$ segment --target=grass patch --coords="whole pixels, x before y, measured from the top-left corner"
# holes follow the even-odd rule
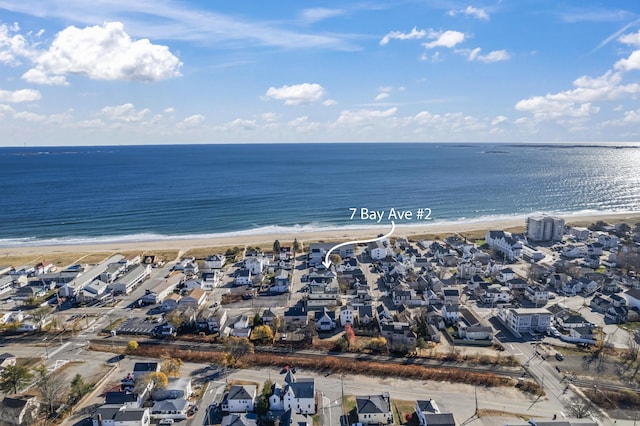
[[[619,325],[619,327],[623,329],[628,331],[633,332],[640,328],[640,321],[637,321],[633,322],[629,322],[622,324]]]
[[[119,318],[110,323],[110,324],[103,329],[108,332],[109,332],[113,330],[118,327],[121,323],[125,321],[125,318],[123,317],[121,318]]]
[[[358,419],[356,405],[356,397],[353,395],[346,395],[342,398],[343,410],[343,414],[348,414],[348,424],[358,423]]]
[[[404,424],[413,417],[413,413],[415,413],[415,402],[402,400],[398,400],[392,399],[391,401],[392,411],[394,415],[395,420],[395,424]]]

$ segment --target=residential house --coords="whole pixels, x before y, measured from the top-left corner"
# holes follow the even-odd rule
[[[151,265],[146,265],[138,264],[128,270],[126,274],[120,277],[110,285],[111,290],[116,294],[129,294],[135,287],[146,279],[150,274],[152,269]]]
[[[510,233],[503,231],[494,231],[488,231],[486,235],[486,242],[490,249],[498,251],[508,260],[513,261],[521,256],[523,245],[521,242],[512,237]]]
[[[168,383],[166,387],[162,389],[157,389],[152,392],[152,398],[156,401],[168,399],[187,399],[193,394],[191,378],[187,377],[168,377]]]
[[[162,302],[161,307],[162,310],[166,312],[172,311],[178,307],[178,303],[181,298],[179,294],[174,293],[170,293],[170,294],[166,296]]]
[[[340,311],[339,315],[340,323],[343,326],[347,324],[353,325],[356,313],[356,309],[350,304],[347,304],[340,307]]]
[[[105,405],[114,405],[122,407],[126,409],[133,409],[142,407],[142,399],[139,394],[122,391],[114,391],[110,392],[106,392],[105,397]]]
[[[560,289],[561,293],[567,296],[574,296],[578,293],[583,290],[583,283],[575,279],[571,279],[570,281],[563,283]]]
[[[372,305],[367,304],[365,305],[357,305],[356,319],[359,326],[364,326],[368,325],[372,323],[374,318],[373,309]]]
[[[165,419],[182,420],[187,418],[187,413],[189,405],[189,401],[184,398],[178,398],[174,399],[166,399],[158,401],[155,401],[151,409],[151,417],[154,419]]]
[[[405,322],[400,322],[392,321],[390,322],[380,323],[380,333],[387,341],[389,346],[393,349],[404,349],[410,351],[415,349],[417,341],[417,336],[411,329],[410,325]]]
[[[328,285],[318,284],[312,284],[309,285],[309,291],[305,298],[306,307],[310,310],[322,309],[326,307],[332,307],[338,305],[340,300],[340,292],[337,283],[333,283]]]
[[[386,258],[390,254],[390,250],[382,241],[378,240],[368,244],[368,251],[370,256],[372,260],[380,260]]]
[[[569,230],[569,234],[573,237],[575,241],[585,241],[589,239],[590,237],[590,231],[588,228],[582,227],[575,227],[571,226]]]
[[[506,283],[516,278],[516,275],[514,271],[510,268],[503,268],[505,269],[501,269],[496,278],[502,283]]]
[[[525,290],[527,286],[527,281],[521,278],[518,277],[507,281],[506,284],[510,289],[515,290]]]
[[[551,324],[552,315],[550,311],[544,308],[502,308],[498,310],[498,316],[509,329],[518,335],[529,332],[543,332],[548,330]]]
[[[476,295],[480,296],[481,300],[486,304],[490,304],[507,303],[512,300],[513,296],[510,288],[499,284],[494,284],[486,286],[486,288],[483,286],[476,290]]]
[[[45,294],[45,290],[39,286],[35,286],[27,285],[27,286],[19,288],[15,292],[13,298],[16,300],[25,300],[42,296]]]
[[[204,262],[205,267],[209,269],[221,269],[224,265],[226,261],[226,257],[224,255],[220,254],[213,254],[211,255],[206,257],[205,261]]]
[[[264,325],[273,325],[277,316],[270,308],[268,308],[263,311],[261,318]]]
[[[447,304],[452,305],[458,305],[460,302],[460,292],[458,288],[452,287],[447,287],[442,290],[443,294],[444,304],[447,305]]]
[[[83,288],[77,295],[79,301],[84,302],[88,302],[93,301],[102,300],[110,295],[111,293],[109,284],[103,281],[99,280],[94,280]]]
[[[3,294],[12,290],[13,288],[14,278],[11,276],[0,276],[0,294]]]
[[[337,245],[333,243],[310,243],[308,261],[309,266],[314,266],[321,265],[325,258],[327,252]],[[344,260],[355,256],[355,244],[347,244],[331,251],[339,255]]]
[[[275,294],[282,294],[288,292],[290,287],[290,278],[289,273],[285,270],[279,270],[274,277],[274,281],[269,290],[270,293]]]
[[[623,295],[627,301],[629,306],[638,309],[640,309],[640,289],[635,288],[631,288],[624,292]]]
[[[220,276],[221,272],[216,270],[204,270],[200,273],[202,282],[201,285],[202,290],[211,291],[218,287],[220,280]]]
[[[231,413],[235,413],[250,412],[254,411],[254,408],[256,400],[257,387],[253,385],[232,385],[225,397],[222,404],[222,409]]]
[[[293,331],[305,327],[308,323],[308,313],[305,307],[298,305],[294,305],[285,311],[283,316],[284,320],[284,330]]]
[[[149,408],[126,408],[115,405],[103,405],[97,409],[92,418],[92,422],[93,426],[149,426],[150,422]]]
[[[539,285],[528,285],[525,290],[524,295],[528,300],[537,305],[544,305],[548,302],[549,298],[549,292],[543,287]]]
[[[250,270],[248,269],[238,269],[236,272],[234,281],[234,285],[237,286],[248,285],[252,284],[251,277],[252,279],[252,274]]]
[[[578,280],[582,285],[582,290],[586,296],[594,293],[600,288],[599,284],[595,281],[586,277],[582,277]]]
[[[456,426],[457,424],[452,413],[442,413],[436,402],[432,399],[428,400],[417,400],[415,410],[418,420],[420,426]]]
[[[556,315],[555,318],[556,322],[560,327],[564,329],[568,329],[589,326],[594,326],[590,322],[581,315],[577,314],[573,314],[566,310],[565,313],[561,315]]]
[[[206,309],[199,312],[196,322],[197,322],[197,328],[200,330],[207,330],[212,333],[217,333],[221,331],[225,325],[227,320],[228,316],[227,310],[219,308],[213,311]]]
[[[6,353],[0,354],[0,371],[5,368],[11,366],[15,366],[16,364],[17,358],[15,355],[8,353],[4,352]]]
[[[125,272],[126,268],[125,264],[120,262],[116,262],[109,265],[106,270],[102,272],[99,276],[100,280],[106,283],[111,284],[116,281],[117,278],[124,272]]]
[[[256,414],[244,413],[230,413],[222,418],[220,426],[257,426]]]
[[[384,425],[393,424],[393,415],[391,405],[391,401],[389,393],[385,393],[378,395],[356,396],[356,410],[358,417],[358,421],[364,425]]]
[[[457,304],[446,304],[441,307],[441,312],[443,317],[447,323],[452,324],[457,321],[460,314],[459,305]]]
[[[270,410],[291,410],[296,413],[303,414],[312,415],[316,413],[316,407],[315,382],[313,378],[303,378],[297,379],[289,369],[286,375],[282,387],[275,384],[272,388],[272,392],[269,398]]]
[[[252,275],[257,275],[261,274],[266,268],[269,263],[268,258],[261,256],[254,256],[245,258],[244,263],[244,268],[250,271]]]
[[[0,407],[0,423],[4,425],[17,426],[25,426],[35,424],[38,413],[40,404],[37,398],[32,395],[14,395],[13,397],[5,396],[2,400]]]
[[[207,295],[204,290],[199,288],[194,288],[190,294],[181,298],[178,302],[178,308],[182,309],[187,307],[191,307],[197,310],[197,309],[205,304],[207,300]]]
[[[336,329],[335,312],[330,310],[325,307],[321,310],[323,311],[315,312],[315,325],[317,330],[322,331],[328,331]]]
[[[393,321],[393,318],[391,314],[384,304],[380,303],[376,308],[376,316],[379,324],[380,324]]]
[[[156,372],[160,371],[160,366],[158,362],[135,362],[133,370],[133,379],[135,380],[142,376],[152,372]]]

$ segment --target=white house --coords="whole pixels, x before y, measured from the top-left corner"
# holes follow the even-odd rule
[[[379,425],[377,424],[387,425],[393,423],[393,415],[391,406],[389,393],[385,393],[378,395],[356,396],[356,409],[359,422],[365,425]]]
[[[252,275],[257,275],[262,273],[265,269],[268,264],[268,259],[262,256],[254,256],[248,257],[244,260],[244,267],[250,271]]]
[[[525,290],[524,296],[533,303],[538,304],[544,305],[548,302],[549,298],[549,292],[544,288],[540,286],[534,285],[528,285]]]
[[[504,257],[512,261],[520,257],[522,253],[523,244],[519,241],[513,238],[511,234],[507,232],[498,230],[487,231],[486,238],[486,242],[490,249],[496,250],[504,255]]]
[[[378,240],[379,241],[370,242],[368,245],[368,249],[371,259],[376,260],[380,260],[386,258],[389,254],[390,250],[385,245],[382,241]]]
[[[627,300],[629,306],[635,308],[640,309],[640,289],[634,288],[632,288],[623,293],[624,298]]]
[[[151,417],[155,419],[169,419],[179,420],[186,419],[189,403],[188,399],[182,398],[178,398],[174,399],[167,399],[155,402],[151,409]]]
[[[322,310],[315,313],[315,321],[316,329],[320,331],[328,331],[332,330],[336,328],[335,316],[335,312],[330,310],[325,307],[324,306]]]
[[[220,254],[214,254],[207,257],[204,262],[206,268],[213,269],[221,269],[224,265],[226,261],[226,257],[224,255]]]
[[[111,405],[104,405],[98,408],[92,418],[92,422],[93,426],[149,426],[150,422],[149,408],[127,408]]]
[[[251,284],[251,280],[252,274],[251,270],[247,269],[240,269],[236,271],[234,282],[234,285],[238,286],[247,285]]]
[[[191,307],[197,309],[205,304],[207,299],[207,294],[202,288],[196,288],[192,290],[190,294],[181,298],[178,302],[178,307],[182,309],[182,308]]]
[[[347,324],[354,324],[354,321],[355,311],[354,307],[349,304],[347,304],[340,307],[340,314],[339,312],[340,324],[343,326]]]
[[[151,265],[144,265],[138,264],[132,268],[123,276],[119,278],[113,283],[110,285],[113,292],[117,294],[129,294],[135,286],[139,284],[147,278],[151,272],[152,268]]]
[[[315,398],[315,383],[313,378],[301,378],[287,384],[283,389],[283,403],[285,411],[290,409],[297,413],[313,415],[316,411]]]
[[[506,309],[499,309],[498,314],[499,318],[506,324],[508,328],[518,334],[529,332],[544,332],[550,328],[552,315],[551,312],[544,308],[521,308],[517,309],[511,308]]]
[[[436,402],[432,399],[428,400],[417,400],[416,403],[415,411],[417,415],[419,424],[421,426],[437,425],[438,426],[456,426],[455,419],[451,413],[442,413]]]
[[[253,412],[256,399],[257,387],[252,385],[232,385],[222,405],[222,409],[232,413]]]

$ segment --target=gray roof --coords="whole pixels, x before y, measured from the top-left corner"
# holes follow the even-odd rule
[[[155,402],[151,410],[152,412],[169,411],[184,411],[189,403],[186,399],[182,398],[176,399],[169,399],[161,401]]]
[[[136,362],[134,365],[133,371],[136,372],[153,372],[158,371],[158,362]]]
[[[125,409],[120,411],[115,414],[114,419],[116,421],[140,421],[144,416],[147,409],[143,408],[137,409]]]
[[[369,396],[356,396],[356,402],[357,410],[358,414],[364,413],[369,414],[383,413],[385,414],[390,412],[390,402],[389,398],[384,395],[371,395]]]
[[[238,414],[232,413],[222,418],[221,426],[257,426],[256,420],[247,416],[247,414]]]
[[[135,402],[138,398],[136,394],[135,394],[122,391],[118,392],[107,392],[105,396],[105,404],[123,404],[127,402]]]
[[[233,385],[230,389],[228,395],[228,400],[252,400],[253,396],[251,391],[255,391],[255,386],[239,385]]]
[[[456,423],[452,413],[428,413],[423,415],[426,421],[426,425],[431,426],[456,426]]]
[[[305,379],[300,379],[288,385],[295,396],[299,399],[305,399],[314,398],[315,394],[315,384],[313,378],[303,378]]]

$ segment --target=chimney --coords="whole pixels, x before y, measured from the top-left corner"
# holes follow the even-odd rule
[[[103,424],[102,419],[102,415],[99,413],[97,416],[98,426],[102,426]]]

